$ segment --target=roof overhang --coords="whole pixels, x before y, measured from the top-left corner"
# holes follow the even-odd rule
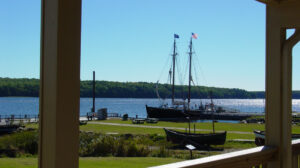
[[[300,2],[300,0],[256,0],[256,1],[269,5],[277,5],[291,3],[296,2]]]

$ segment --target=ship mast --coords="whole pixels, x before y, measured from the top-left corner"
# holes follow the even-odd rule
[[[192,70],[191,72],[192,66],[192,36],[191,38],[189,48],[190,49],[189,54],[189,78],[188,93],[188,109],[190,109],[190,105],[191,93],[191,89],[192,73],[191,74]]]
[[[177,56],[176,49],[176,38],[174,35],[173,54],[172,53],[173,61],[173,67],[172,82],[172,104],[174,104],[175,94],[175,68],[176,54]]]

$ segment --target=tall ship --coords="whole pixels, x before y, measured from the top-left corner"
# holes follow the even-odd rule
[[[193,33],[192,34],[189,44],[189,53],[188,51],[189,59],[189,65],[188,88],[188,92],[187,101],[185,100],[179,101],[175,101],[175,80],[176,62],[176,58],[178,54],[177,51],[176,43],[176,39],[180,37],[178,36],[180,35],[174,34],[174,38],[172,58],[172,69],[169,73],[171,78],[172,90],[172,100],[171,105],[166,104],[162,104],[158,107],[151,107],[147,105],[146,104],[146,109],[148,118],[158,118],[162,120],[173,120],[184,119],[188,117],[194,119],[192,118],[198,119],[209,113],[210,115],[214,110],[214,106],[213,102],[209,103],[205,105],[199,104],[201,105],[195,105],[191,106],[191,92],[192,72],[192,68],[193,48],[192,50],[193,44],[193,39],[197,39],[197,34]],[[159,96],[158,92],[157,95]]]

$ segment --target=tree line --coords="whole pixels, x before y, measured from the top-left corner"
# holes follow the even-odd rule
[[[156,87],[156,83],[138,82],[123,82],[101,81],[96,81],[96,88],[95,93],[96,97],[103,98],[157,98]],[[191,98],[210,98],[210,94],[214,98],[218,98],[222,99],[231,98],[245,99],[264,98],[266,94],[262,91],[255,91],[250,92],[242,89],[233,89],[212,87],[198,86],[192,86],[191,91]],[[0,97],[16,96],[37,97],[39,96],[39,79],[17,78],[19,79],[11,78],[0,78]],[[87,80],[85,81],[81,81],[80,86],[80,93],[81,97],[92,97],[92,81]],[[172,86],[168,84],[159,84],[158,86],[159,96],[162,98],[171,98]],[[188,87],[185,85],[175,85],[175,98],[187,98]],[[300,99],[300,91],[293,91],[293,98]]]

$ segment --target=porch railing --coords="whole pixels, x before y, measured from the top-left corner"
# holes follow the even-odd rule
[[[273,146],[260,146],[262,147],[257,147],[240,151],[227,153],[208,157],[197,159],[184,161],[165,165],[153,167],[150,168],[212,168],[210,167],[217,168],[224,168],[228,167],[233,168],[243,168],[247,167],[258,168],[262,168],[266,167],[267,163],[276,159],[278,148]],[[292,140],[293,162],[293,168],[300,168],[299,164],[300,146],[300,139],[298,140]]]

